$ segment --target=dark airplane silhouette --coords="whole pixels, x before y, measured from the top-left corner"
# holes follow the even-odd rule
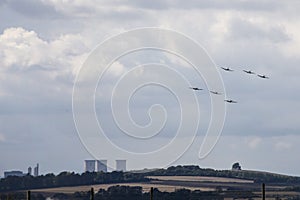
[[[264,75],[257,74],[258,77],[265,79],[269,79],[270,78]]]
[[[236,103],[238,102],[230,99],[226,100],[224,100],[225,102],[232,103]]]
[[[216,95],[220,95],[222,94],[216,91],[210,91],[211,93]]]
[[[246,73],[251,74],[255,74],[253,71],[249,70],[242,70]]]
[[[223,70],[228,71],[235,71],[231,69],[227,67],[228,68],[221,67]]]
[[[204,90],[202,88],[194,87],[189,87],[190,89],[198,91],[200,90]]]

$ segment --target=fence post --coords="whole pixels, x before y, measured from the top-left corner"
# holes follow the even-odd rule
[[[151,187],[150,192],[150,200],[153,200],[153,187]]]
[[[265,200],[265,185],[266,184],[262,183],[262,200]]]
[[[94,200],[94,188],[92,186],[91,191],[90,200]]]
[[[31,191],[29,189],[27,192],[27,200],[31,200]]]

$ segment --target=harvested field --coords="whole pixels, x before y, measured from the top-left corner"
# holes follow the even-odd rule
[[[92,186],[96,192],[100,189],[108,189],[109,187],[118,185],[123,186],[129,186],[131,187],[138,186],[143,188],[143,192],[149,192],[151,187],[157,188],[161,191],[168,192],[173,192],[178,189],[182,189],[183,188],[191,190],[192,190],[213,191],[214,189],[207,187],[188,187],[172,185],[168,185],[153,183],[149,182],[151,183],[128,183],[108,184],[102,184],[85,186],[65,187],[54,188],[40,189],[32,190],[32,192],[54,193],[64,193],[69,194],[74,193],[80,191],[89,191]]]
[[[147,178],[153,179],[152,181],[143,183],[123,183],[105,184],[101,184],[85,186],[64,187],[41,189],[33,190],[33,192],[57,193],[73,193],[79,191],[89,191],[93,187],[97,191],[100,189],[106,189],[112,186],[118,185],[127,186],[132,186],[130,187],[138,186],[142,187],[144,192],[148,192],[151,187],[157,188],[161,191],[169,192],[173,192],[178,189],[182,189],[183,188],[191,190],[214,191],[217,186],[224,185],[234,185],[232,186],[244,184],[248,185],[254,182],[250,180],[237,179],[229,178],[213,177],[195,176],[150,176]]]
[[[190,190],[213,191],[217,190],[228,191],[227,195],[228,194],[235,194],[235,191],[239,191],[238,194],[242,191],[251,191],[260,197],[261,193],[261,184],[255,183],[251,180],[228,178],[214,177],[192,176],[148,176],[151,180],[150,182],[136,183],[122,183],[106,184],[102,184],[83,186],[66,187],[52,188],[32,190],[33,193],[43,193],[47,194],[60,193],[71,194],[76,192],[85,191],[89,191],[93,187],[96,192],[100,189],[105,189],[106,191],[109,187],[118,185],[123,186],[128,186],[133,187],[137,186],[142,187],[143,192],[149,192],[151,187],[156,188],[163,192],[173,192],[176,190],[184,188]],[[283,185],[267,185],[266,190],[267,200],[280,196],[282,200],[287,198],[285,197],[291,197],[300,196],[300,193],[296,192],[289,192],[281,191],[287,186]],[[225,197],[227,199],[233,199]]]
[[[254,181],[253,180],[249,180],[232,178],[215,177],[197,176],[150,176],[147,178],[153,179],[167,181],[184,181],[203,182],[211,182],[228,183],[254,183]]]

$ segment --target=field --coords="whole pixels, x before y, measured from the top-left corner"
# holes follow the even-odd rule
[[[149,176],[149,178],[153,180],[149,182],[139,183],[128,183],[106,184],[101,184],[85,186],[65,187],[54,188],[40,189],[32,190],[32,192],[58,193],[73,193],[79,191],[89,191],[92,186],[96,192],[100,189],[107,189],[112,186],[118,185],[129,186],[133,187],[136,186],[142,187],[144,192],[148,192],[151,187],[157,188],[161,191],[168,192],[174,192],[175,190],[185,188],[190,190],[213,191],[215,190],[215,187],[205,187],[206,184],[210,182],[215,183],[252,183],[253,181],[244,180],[240,179],[222,178],[218,177],[211,177],[189,176]],[[205,184],[202,186],[195,186],[195,182],[201,182]]]
[[[107,184],[103,184],[84,186],[68,187],[50,188],[33,190],[33,191],[40,192],[65,193],[72,193],[78,191],[88,191],[93,187],[96,191],[100,189],[106,189],[112,186],[116,185],[139,186],[143,188],[143,191],[149,191],[150,187],[158,188],[160,191],[173,192],[177,189],[184,188],[192,190],[213,191],[217,188],[221,188],[225,189],[230,187],[239,189],[256,191],[260,191],[261,185],[255,183],[251,180],[240,179],[230,178],[212,177],[198,176],[148,176],[151,180],[150,182],[138,183],[121,183]],[[284,188],[283,186],[273,186],[272,185],[265,187],[269,190],[278,190]]]
[[[123,186],[128,186],[133,187],[138,186],[143,188],[143,192],[149,192],[151,187],[157,188],[161,191],[169,192],[173,192],[177,189],[180,189],[185,188],[191,190],[195,190],[210,191],[215,190],[211,188],[199,187],[187,187],[171,185],[167,185],[154,183],[149,182],[151,183],[128,183],[108,184],[102,184],[85,186],[67,187],[54,188],[40,189],[32,190],[32,192],[54,193],[63,193],[70,194],[79,191],[88,191],[93,187],[96,192],[100,189],[107,189],[112,186],[118,185]]]
[[[197,176],[148,176],[148,178],[155,180],[155,179],[159,180],[168,181],[180,181],[199,182],[208,182],[225,183],[253,183],[253,180],[249,180],[232,178],[215,177]]]
[[[33,192],[59,193],[73,193],[77,191],[88,191],[92,187],[97,191],[100,189],[106,189],[110,187],[115,185],[138,186],[142,187],[144,192],[149,191],[151,187],[157,188],[161,191],[169,192],[173,192],[178,189],[185,188],[190,190],[213,191],[220,185],[229,185],[233,184],[234,185],[238,184],[240,187],[240,184],[253,184],[253,181],[249,180],[238,179],[228,178],[215,177],[195,176],[149,176],[148,178],[152,179],[152,181],[144,183],[129,183],[107,184],[101,184],[86,186],[67,187],[53,188],[33,190]]]
[[[151,180],[150,182],[138,183],[130,183],[108,184],[101,184],[85,186],[67,187],[53,188],[32,190],[32,192],[37,193],[64,193],[69,194],[74,193],[80,191],[89,191],[92,186],[96,192],[100,189],[107,189],[112,186],[118,185],[131,186],[139,186],[143,188],[143,192],[149,192],[151,187],[157,188],[161,191],[170,192],[174,192],[175,190],[185,188],[194,191],[194,190],[209,191],[227,191],[231,190],[238,191],[251,191],[258,195],[256,196],[261,196],[261,185],[249,180],[229,178],[214,177],[196,176],[148,176]],[[293,196],[300,196],[300,193],[296,192],[280,191],[280,190],[285,188],[285,186],[267,185],[266,190],[267,200],[276,199],[279,195],[283,199],[287,199],[284,197]],[[229,197],[228,197],[227,200],[234,199]]]

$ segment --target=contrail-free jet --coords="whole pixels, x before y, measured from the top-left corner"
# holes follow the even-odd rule
[[[198,91],[200,90],[204,90],[202,88],[194,87],[189,87],[190,89]]]
[[[210,91],[211,93],[216,95],[220,95],[222,94],[216,91]]]
[[[242,70],[246,73],[251,74],[255,74],[253,71],[249,70]]]
[[[238,102],[230,99],[226,99],[228,100],[224,100],[225,102],[230,103],[236,103]]]
[[[232,71],[230,72],[234,71],[234,70],[227,67],[228,68],[221,67],[223,70],[228,71]]]
[[[269,79],[270,78],[265,75],[263,75],[257,74],[258,77],[265,79]]]

